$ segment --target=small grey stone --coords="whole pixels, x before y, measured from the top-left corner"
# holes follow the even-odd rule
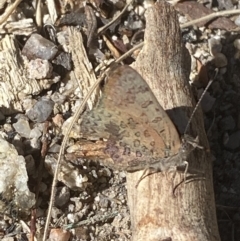
[[[55,201],[55,205],[58,207],[62,207],[63,206],[69,201],[70,197],[70,193],[69,188],[65,187],[59,187],[57,190]]]
[[[41,182],[39,187],[39,191],[43,193],[46,192],[48,187],[47,186],[44,182]]]
[[[217,53],[214,55],[215,59],[214,57],[214,62],[216,66],[217,67],[222,68],[220,67],[225,67],[228,63],[228,61],[225,55],[221,53]]]
[[[23,100],[22,105],[25,111],[27,111],[33,107],[33,105],[37,103],[37,101],[35,99],[27,98]]]
[[[53,207],[52,210],[51,215],[53,219],[57,219],[62,215],[62,211],[59,209],[55,207]]]
[[[35,104],[32,109],[30,109],[27,113],[28,118],[34,122],[42,122],[46,121],[52,112],[54,106],[54,102],[50,100],[44,99],[42,99]]]
[[[30,135],[29,137],[32,138],[36,138],[37,139],[41,137],[42,135],[42,131],[37,127],[35,127],[35,128],[31,130]]]
[[[143,22],[140,20],[136,20],[136,21],[129,23],[128,22],[128,27],[133,30],[140,29],[144,28],[143,27]]]
[[[204,113],[205,111],[205,113],[210,111],[212,108],[214,104],[216,99],[209,94],[209,92],[206,92],[202,99],[201,104],[201,106]],[[202,89],[198,91],[198,99],[200,99],[204,90]]]
[[[105,198],[100,198],[99,205],[101,208],[108,208],[109,204],[109,200],[106,199],[108,198],[103,197]]]
[[[63,104],[66,98],[66,96],[62,94],[58,93],[60,92],[56,92],[51,95],[51,99],[56,103],[59,104]]]
[[[28,175],[33,176],[35,176],[37,174],[36,171],[35,161],[33,157],[31,156],[33,155],[28,155],[26,156],[25,157],[26,167],[28,174]]]
[[[32,138],[30,141],[30,145],[32,148],[33,149],[40,150],[41,148],[41,140],[38,138]]]
[[[212,37],[212,38],[208,40],[208,43],[210,51],[213,56],[215,56],[215,54],[220,53],[222,49],[221,39],[220,38]]]
[[[54,144],[51,146],[50,147],[48,151],[50,153],[59,153],[61,146],[58,144]]]
[[[239,16],[235,19],[234,23],[238,26],[240,26],[240,16]]]
[[[14,128],[19,135],[26,138],[29,138],[31,130],[29,124],[30,123],[26,120],[21,118],[22,119],[20,119],[15,123],[13,125]]]
[[[231,135],[229,136],[229,140],[225,145],[225,147],[229,149],[234,150],[240,147],[240,130],[237,131]]]
[[[29,60],[39,58],[42,59],[49,60],[53,59],[58,51],[58,49],[56,45],[47,39],[43,38],[41,35],[34,33],[36,34],[32,34],[25,44],[24,48],[23,46],[22,54],[26,56]]]
[[[0,121],[4,120],[5,118],[5,117],[1,111],[0,112]]]
[[[240,39],[236,39],[234,42],[234,47],[239,50],[240,50]],[[239,19],[240,22],[240,16],[238,17]],[[240,24],[239,23],[239,25],[240,25]]]
[[[234,129],[236,125],[235,122],[234,118],[231,116],[227,116],[225,117],[221,120],[219,124],[220,124],[220,126],[221,130],[225,131],[232,130]]]
[[[51,63],[49,61],[41,59],[33,59],[35,60],[31,60],[28,64],[28,72],[29,78],[34,79],[41,79],[50,78],[52,75],[53,68]]]

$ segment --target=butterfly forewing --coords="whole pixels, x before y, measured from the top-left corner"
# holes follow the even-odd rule
[[[176,128],[166,113],[160,105],[144,79],[134,70],[130,67],[126,66],[121,66],[116,69],[110,74],[103,91],[102,96],[97,106],[93,108],[90,112],[84,114],[82,118],[81,127],[82,134],[89,139],[94,138],[103,138],[108,140],[104,151],[111,157],[118,168],[118,165],[126,169],[130,165],[134,165],[138,162],[144,162],[163,158],[167,156],[177,154],[181,143]]]

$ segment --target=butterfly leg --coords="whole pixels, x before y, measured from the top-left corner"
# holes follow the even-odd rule
[[[152,170],[154,171],[149,171],[146,175],[147,170],[151,170],[148,168],[146,168],[143,173],[142,175],[135,186],[135,188],[137,188],[140,182],[146,177],[155,173],[160,172],[158,170],[154,169]]]
[[[150,174],[145,175],[148,169],[147,167],[145,170],[144,168],[144,171],[142,175],[138,181],[135,186],[136,189],[141,181],[142,180],[147,176]]]
[[[186,176],[188,171],[189,163],[186,161],[184,161],[185,166],[184,175],[184,183],[186,180]]]

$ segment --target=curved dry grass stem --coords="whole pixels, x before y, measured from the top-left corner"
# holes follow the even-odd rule
[[[55,170],[52,186],[51,193],[51,198],[49,204],[49,208],[45,225],[44,232],[43,241],[47,240],[48,228],[50,222],[51,214],[51,209],[52,209],[55,198],[56,187],[57,179],[60,167],[61,161],[62,156],[63,156],[68,139],[69,135],[74,124],[77,120],[78,119],[81,112],[83,111],[86,104],[91,95],[99,84],[103,79],[105,75],[103,74],[95,83],[91,88],[87,95],[84,99],[81,105],[77,110],[74,115],[72,120],[69,126],[62,142],[61,148],[60,149],[58,158]]]
[[[8,18],[11,14],[17,7],[21,2],[23,0],[16,0],[12,5],[8,6],[4,13],[0,16],[0,25],[4,23]]]
[[[62,142],[61,148],[60,149],[58,158],[53,179],[51,193],[51,198],[49,203],[49,207],[48,211],[45,225],[44,230],[43,241],[46,241],[48,233],[48,229],[51,217],[51,211],[55,199],[56,185],[58,179],[57,179],[61,163],[61,159],[64,153],[65,149],[68,139],[69,135],[74,124],[77,120],[82,111],[83,111],[88,100],[94,91],[107,74],[110,70],[110,68],[109,68],[105,70],[105,71],[97,80],[91,88],[80,106],[75,113]],[[113,62],[118,63],[122,61],[122,60],[128,56],[134,51],[139,48],[143,47],[143,43],[141,43],[130,50],[122,56],[115,61]]]
[[[180,26],[181,30],[182,28],[186,28],[195,24],[199,23],[203,21],[209,21],[215,18],[225,16],[239,14],[240,12],[240,10],[224,10],[226,11],[221,11],[212,13],[203,17],[193,20],[181,25]]]
[[[105,31],[116,21],[122,16],[127,9],[129,5],[134,1],[132,0],[130,2],[126,4],[126,5],[119,14],[120,15],[118,15],[114,18],[108,23],[102,27],[98,29],[98,35],[100,35]]]

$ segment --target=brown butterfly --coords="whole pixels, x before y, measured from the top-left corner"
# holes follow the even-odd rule
[[[181,141],[178,133],[174,125],[167,114],[158,102],[145,80],[134,70],[128,66],[121,66],[114,70],[110,75],[104,87],[100,101],[90,112],[85,112],[82,117],[81,126],[81,133],[84,138],[89,140],[98,140],[97,142],[81,141],[77,153],[74,154],[79,157],[93,159],[101,161],[103,165],[116,169],[132,172],[149,168],[155,169],[157,171],[165,171],[175,167],[187,164],[186,159],[190,152],[196,147],[198,147],[198,139],[194,139],[189,137],[185,138]]]

